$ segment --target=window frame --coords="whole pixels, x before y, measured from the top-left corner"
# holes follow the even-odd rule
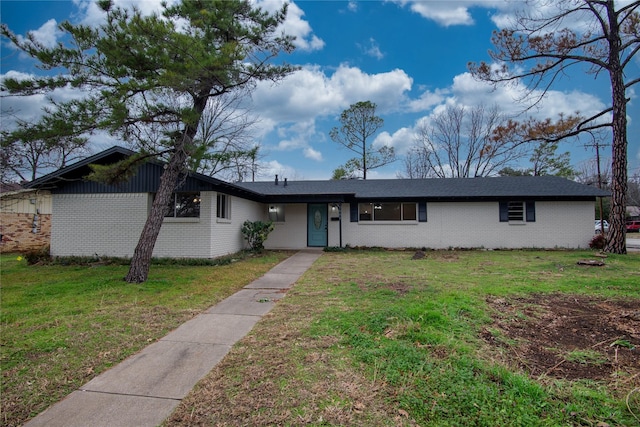
[[[231,222],[231,197],[227,194],[218,192],[216,195],[216,220],[220,222]]]
[[[536,222],[536,216],[535,201],[515,200],[505,201],[499,202],[499,222],[506,222],[512,224],[523,224],[531,222]]]
[[[202,197],[200,191],[186,191],[184,192],[172,192],[171,197],[170,204],[164,216],[164,219],[173,220],[196,220],[200,218],[202,205],[201,204]],[[187,199],[194,199],[193,204],[197,212],[193,215],[179,215],[178,209],[180,204],[181,207],[184,203],[179,203],[178,196]]]
[[[359,222],[370,224],[371,223],[389,224],[390,223],[418,223],[422,212],[418,202],[411,202],[399,201],[397,202],[361,202],[355,203],[355,219]],[[376,211],[385,211],[385,208],[398,209],[398,213],[399,217],[393,218],[384,218],[388,213],[388,209],[384,212],[384,216],[380,213],[376,219]],[[426,207],[423,215],[426,221]],[[354,219],[354,212],[352,211],[351,219]],[[368,207],[368,209],[362,209]]]

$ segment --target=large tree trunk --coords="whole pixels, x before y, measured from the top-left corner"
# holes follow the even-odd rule
[[[165,169],[162,174],[159,186],[151,209],[132,258],[129,271],[125,279],[128,283],[141,283],[147,280],[149,269],[154,247],[162,225],[166,208],[176,187],[178,178],[182,172],[185,172],[186,162],[190,155],[193,140],[197,132],[199,122],[208,100],[208,94],[211,88],[207,88],[198,96],[194,97],[193,109],[198,118],[194,123],[187,125],[181,137],[176,141],[174,150]]]
[[[147,280],[154,247],[163,222],[166,210],[180,174],[184,169],[187,156],[185,149],[185,143],[183,142],[177,146],[170,158],[166,168],[162,174],[159,187],[155,196],[153,203],[132,258],[129,271],[125,279],[128,283],[141,283]]]
[[[609,221],[610,225],[605,251],[618,254],[626,254],[626,227],[625,223],[627,182],[627,131],[626,100],[623,73],[620,62],[620,55],[621,41],[613,1],[608,1],[607,8],[609,20],[609,70],[612,89],[613,125],[612,158],[611,209]]]

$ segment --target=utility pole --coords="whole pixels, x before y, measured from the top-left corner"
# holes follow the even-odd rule
[[[595,147],[596,153],[597,172],[598,188],[602,190],[602,184],[600,164],[600,158],[599,151],[600,147],[605,147],[610,145],[608,144],[603,144],[599,142],[594,138],[594,144],[584,144],[585,148],[590,147]],[[601,232],[604,236],[604,224],[602,216],[603,214],[603,202],[602,197],[599,197],[599,213],[601,229]]]

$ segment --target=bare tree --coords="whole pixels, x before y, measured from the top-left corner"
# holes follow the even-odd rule
[[[2,150],[0,154],[0,182],[32,181],[42,174],[65,166],[69,163],[79,159],[88,153],[87,142],[86,138],[51,135],[46,135],[37,129],[29,129],[29,125],[24,121],[18,119],[15,126],[11,129],[6,129],[0,132],[0,146]]]
[[[640,1],[625,3],[610,0],[561,0],[547,3],[557,12],[547,15],[539,11],[551,9],[539,7],[539,2],[531,5],[530,12],[520,14],[510,27],[494,33],[492,40],[495,50],[488,52],[496,65],[483,62],[468,64],[472,74],[479,79],[495,84],[508,83],[524,80],[528,86],[530,95],[542,99],[554,83],[576,66],[582,72],[581,66],[588,66],[590,72],[596,75],[602,72],[608,74],[612,97],[611,106],[580,122],[564,136],[573,136],[605,127],[612,128],[612,140],[611,225],[605,251],[622,254],[626,253],[625,224],[627,173],[627,104],[630,99],[625,92],[640,81],[640,76],[626,71],[626,67],[635,67],[634,58],[640,49]],[[584,25],[575,25],[577,21]]]
[[[507,139],[499,139],[495,137],[495,130],[504,121],[496,106],[487,109],[483,104],[472,108],[466,108],[462,106],[447,106],[445,110],[433,118],[430,123],[424,122],[419,126],[415,143],[405,159],[405,173],[408,178],[445,177],[476,177],[493,175],[511,163],[523,157],[524,151],[519,143],[515,143]]]
[[[341,126],[333,128],[330,132],[331,139],[357,154],[357,157],[351,159],[342,167],[348,175],[353,175],[355,171],[362,171],[363,179],[367,179],[367,171],[376,168],[382,167],[395,161],[396,159],[393,147],[384,146],[377,149],[373,147],[371,139],[382,126],[384,122],[382,118],[375,115],[376,109],[376,104],[369,101],[361,101],[352,105],[341,113],[340,120]]]
[[[209,100],[201,120],[199,130],[194,142],[198,154],[192,158],[191,169],[202,174],[213,176],[230,181],[244,181],[248,178],[252,180],[257,172],[258,162],[260,155],[259,146],[255,144],[251,128],[257,123],[257,118],[242,106],[244,99],[248,94],[245,89],[241,91],[234,91]]]

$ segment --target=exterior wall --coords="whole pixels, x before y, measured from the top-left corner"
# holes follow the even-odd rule
[[[146,193],[124,193],[110,194],[56,194],[53,198],[53,212],[51,238],[51,256],[90,256],[95,254],[105,256],[131,257],[135,248],[147,215],[151,197]]]
[[[406,247],[444,249],[452,247],[515,248],[586,248],[593,235],[594,202],[535,202],[536,221],[516,224],[499,221],[499,202],[479,202],[437,203],[427,203],[427,222],[349,222],[349,204],[342,204],[342,245],[397,248]],[[131,257],[146,219],[151,200],[148,193],[120,193],[116,194],[97,194],[55,195],[53,199],[54,215],[51,228],[51,253],[55,256],[85,256],[97,255]],[[230,196],[230,219],[216,219],[216,192],[201,192],[200,218],[165,219],[154,250],[154,257],[188,257],[211,258],[236,252],[248,247],[241,234],[241,227],[245,220],[267,220],[267,206],[247,200]],[[269,249],[299,249],[307,247],[307,204],[302,203],[285,205],[285,221],[277,223],[264,245]],[[340,245],[340,222],[330,220],[338,214],[328,207],[328,246]]]
[[[499,202],[459,202],[457,203],[427,203],[427,222],[379,223],[350,223],[344,214],[348,210],[348,206],[343,207],[343,245],[355,246],[412,247],[423,247],[437,249],[444,249],[452,247],[479,248],[586,248],[593,235],[594,202],[536,202],[536,221],[519,223],[499,222]]]
[[[307,247],[307,204],[289,204],[285,205],[285,222],[276,222],[274,230],[269,235],[265,243],[265,248],[270,249],[299,249]]]
[[[247,220],[256,221],[260,220],[264,221],[266,209],[264,205],[241,198],[228,196],[230,199],[230,219],[219,219],[215,217],[216,208],[215,204],[216,200],[215,193],[210,193],[213,195],[212,212],[214,213],[210,223],[211,232],[210,243],[210,252],[209,257],[213,258],[237,252],[247,248],[248,246],[242,235],[241,231],[243,223]]]
[[[51,194],[47,191],[21,191],[2,194],[0,201],[0,252],[20,252],[42,248],[50,245],[51,227]]]
[[[519,223],[499,222],[499,202],[467,202],[427,203],[427,222],[349,222],[349,204],[342,204],[342,244],[353,246],[399,248],[422,248],[445,249],[453,247],[476,248],[587,248],[590,240],[593,236],[594,202],[539,202],[535,203],[536,221]],[[270,234],[265,246],[270,249],[298,249],[307,247],[306,230],[307,213],[305,204],[286,205],[285,222],[277,223],[274,231]],[[340,222],[330,220],[338,215],[329,207],[328,246],[340,246]]]
[[[55,194],[53,208],[55,212],[52,228],[51,255],[56,256],[91,256],[95,254],[106,256],[131,257],[136,246],[146,219],[152,199],[148,193],[110,193],[106,194]],[[216,218],[216,192],[201,192],[200,218],[165,218],[153,252],[154,257],[197,258],[213,258],[242,250],[246,245],[241,233],[242,224],[246,220],[264,220],[264,205],[230,196],[231,214],[229,220]]]

